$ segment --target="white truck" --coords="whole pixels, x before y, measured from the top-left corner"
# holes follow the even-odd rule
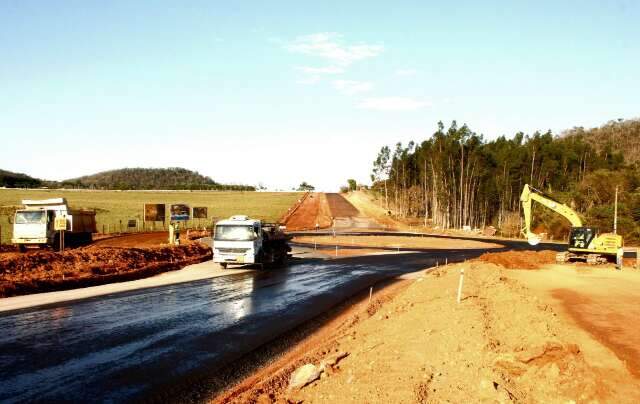
[[[279,265],[285,265],[291,248],[288,243],[291,237],[285,234],[278,224],[270,224],[242,215],[236,215],[216,223],[213,244],[214,262],[219,263],[224,269],[230,264],[258,264],[262,266],[274,264]]]
[[[28,246],[49,246],[58,249],[60,241],[59,236],[60,232],[55,230],[54,224],[57,217],[66,217],[65,244],[70,245],[86,244],[92,242],[92,233],[96,232],[95,212],[87,210],[71,210],[65,198],[55,198],[43,200],[23,200],[24,209],[16,210],[13,220],[13,230],[12,243],[17,245],[22,251]]]

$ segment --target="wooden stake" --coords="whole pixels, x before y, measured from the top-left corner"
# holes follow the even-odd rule
[[[464,269],[461,269],[460,274],[459,284],[457,296],[457,303],[460,304],[461,300],[461,296],[463,284],[464,274]]]
[[[370,289],[369,298],[369,304],[371,303],[372,297],[372,291],[373,287],[371,285]]]

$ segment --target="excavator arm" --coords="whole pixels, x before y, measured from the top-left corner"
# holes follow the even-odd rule
[[[531,227],[531,211],[533,200],[561,215],[569,221],[573,227],[582,227],[582,221],[576,212],[566,205],[562,204],[544,196],[542,193],[532,188],[527,184],[525,184],[520,198],[524,213],[525,225],[521,232],[527,239],[532,246],[538,244],[541,240],[540,236],[532,232]]]

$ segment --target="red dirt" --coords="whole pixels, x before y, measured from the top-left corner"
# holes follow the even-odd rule
[[[327,228],[331,226],[331,219],[328,213],[328,207],[326,197],[321,193],[312,193],[307,196],[298,207],[291,208],[296,210],[291,214],[283,218],[282,222],[289,231],[310,230],[316,228],[316,224],[319,224],[319,228]]]
[[[498,265],[508,269],[540,269],[543,265],[555,263],[556,252],[547,250],[542,251],[511,251],[495,253],[486,253],[480,256],[479,259],[480,260]]]
[[[640,333],[635,325],[640,311],[640,298],[633,296],[619,296],[611,297],[598,295],[590,296],[568,289],[557,289],[552,292],[552,296],[562,302],[565,309],[578,324],[615,353],[625,364],[627,368],[636,378],[640,378]]]
[[[341,195],[336,193],[327,193],[326,197],[332,217],[355,217],[360,216],[359,210]]]
[[[48,291],[69,289],[148,277],[166,271],[178,269],[190,264],[200,262],[211,258],[211,248],[199,243],[188,243],[183,245],[174,247],[124,248],[93,246],[68,250],[63,253],[48,251],[37,251],[25,254],[3,254],[0,264],[0,297],[6,297]]]

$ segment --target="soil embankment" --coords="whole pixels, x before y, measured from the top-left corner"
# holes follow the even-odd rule
[[[181,268],[187,265],[204,261],[211,258],[211,248],[197,242],[193,242],[177,246],[127,248],[92,246],[67,250],[63,253],[50,251],[35,251],[23,254],[17,253],[4,253],[0,262],[0,297],[5,297],[59,290],[63,290],[143,278],[167,271]]]
[[[291,209],[296,209],[291,213],[286,215],[282,220],[288,231],[293,231],[310,230],[318,228],[329,228],[332,224],[332,220],[325,194],[321,193],[310,193]]]
[[[375,293],[370,303],[363,302],[329,334],[326,330],[318,330],[325,335],[314,344],[301,343],[305,349],[294,356],[288,354],[251,378],[218,397],[215,402],[303,402],[307,403],[368,402],[609,402],[634,403],[640,401],[640,381],[625,367],[625,363],[551,304],[551,297],[537,294],[509,275],[522,273],[532,278],[546,270],[515,271],[483,260],[475,260],[464,264],[450,265],[421,275],[393,298],[383,292]],[[294,371],[304,367],[311,370],[310,382],[301,388],[288,389]],[[461,268],[465,276],[461,304],[455,303]],[[537,259],[538,253],[522,253],[532,260]]]

